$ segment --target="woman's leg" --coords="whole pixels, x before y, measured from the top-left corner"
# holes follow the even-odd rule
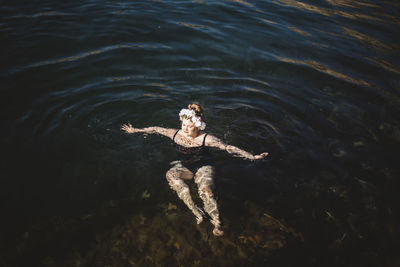
[[[166,174],[166,178],[170,186],[177,194],[179,198],[183,200],[183,201],[196,217],[197,224],[200,224],[203,220],[203,211],[199,208],[196,205],[193,201],[191,197],[188,185],[182,179],[192,179],[194,175],[190,170],[186,168],[179,162],[173,162],[174,166],[169,170],[168,170]]]
[[[195,175],[194,179],[198,187],[198,192],[200,197],[203,201],[204,205],[204,210],[208,213],[211,218],[211,222],[214,226],[213,234],[217,236],[223,235],[223,230],[222,232],[221,226],[217,204],[212,191],[214,185],[213,180],[214,174],[214,170],[213,166],[207,165],[199,168]]]

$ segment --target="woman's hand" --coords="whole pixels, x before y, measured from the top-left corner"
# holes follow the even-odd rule
[[[265,153],[262,153],[258,155],[254,155],[253,160],[256,160],[266,158],[264,157],[268,156],[269,153],[267,152],[263,152]]]
[[[125,131],[127,133],[134,133],[139,132],[140,129],[135,128],[134,129],[130,123],[126,123],[128,124],[124,124],[121,126],[121,130]]]

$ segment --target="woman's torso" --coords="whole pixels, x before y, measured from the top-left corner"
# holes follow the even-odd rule
[[[206,141],[207,133],[203,133],[198,136],[196,140],[191,141],[185,138],[179,134],[180,129],[174,134],[173,139],[173,144],[176,151],[178,155],[178,159],[181,161],[184,166],[188,168],[192,171],[196,171],[199,167],[212,164],[212,159],[210,154],[206,146]]]

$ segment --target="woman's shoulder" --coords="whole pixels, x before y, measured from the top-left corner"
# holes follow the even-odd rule
[[[170,128],[165,129],[169,132],[169,134],[175,135],[176,134],[180,131],[178,130],[180,129]]]
[[[206,140],[205,143],[207,146],[218,147],[223,146],[224,144],[222,140],[215,136],[211,134],[207,134],[206,136]]]
[[[199,135],[200,136],[206,137],[207,139],[211,139],[215,140],[213,139],[218,139],[217,137],[209,133],[205,132],[200,132]]]
[[[157,127],[157,131],[161,134],[166,136],[172,139],[174,135],[178,132],[178,129],[171,128]]]

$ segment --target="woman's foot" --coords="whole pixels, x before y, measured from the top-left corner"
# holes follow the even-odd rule
[[[193,212],[196,218],[196,223],[199,224],[203,221],[203,216],[204,212],[199,208],[196,207],[194,211],[193,209]]]
[[[203,220],[203,216],[198,216],[200,217],[196,216],[196,223],[198,224],[202,223]]]
[[[222,236],[224,233],[220,227],[215,227],[213,231],[214,236]]]

